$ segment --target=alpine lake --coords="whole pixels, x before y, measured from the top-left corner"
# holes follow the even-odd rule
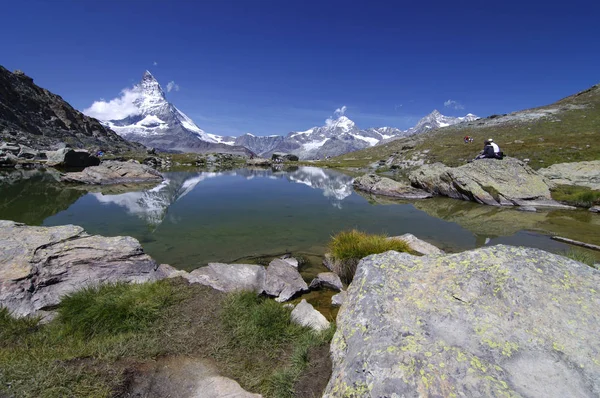
[[[157,186],[108,186],[100,187],[73,185],[60,183],[56,172],[34,170],[0,171],[0,218],[35,225],[52,226],[68,224],[80,225],[90,234],[109,236],[127,235],[138,239],[146,252],[159,262],[189,271],[212,262],[268,264],[271,258],[290,253],[301,261],[300,272],[308,283],[317,273],[327,271],[321,262],[330,237],[343,230],[356,229],[371,233],[383,233],[393,236],[410,233],[439,247],[447,252],[458,252],[486,245],[503,244],[534,247],[560,254],[574,247],[550,239],[553,234],[600,246],[600,216],[585,210],[542,210],[525,212],[510,208],[500,208],[446,198],[404,201],[372,196],[352,190],[352,177],[335,170],[301,166],[282,168],[247,168],[224,171],[195,171],[164,172],[165,181]],[[328,301],[334,292],[313,292],[303,296],[331,318],[336,316]]]

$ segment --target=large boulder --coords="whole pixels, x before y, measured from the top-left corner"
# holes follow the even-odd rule
[[[561,185],[569,185],[584,186],[596,190],[600,190],[600,160],[596,160],[594,161],[589,161],[554,164],[547,168],[543,168],[538,170],[539,173],[544,176],[552,182]]]
[[[308,286],[297,269],[282,259],[272,260],[266,270],[266,278],[264,288],[264,292],[268,295],[276,297],[276,301],[281,302],[287,301],[297,293],[308,290]]]
[[[367,174],[365,175],[354,179],[353,184],[354,188],[360,190],[373,194],[405,199],[422,199],[432,197],[432,194],[398,182],[391,179],[374,174]]]
[[[209,263],[208,266],[191,271],[186,279],[191,283],[197,283],[208,286],[220,291],[229,292],[243,290],[249,290],[261,293],[265,284],[266,274],[265,267],[259,265],[247,264],[235,264]]]
[[[9,168],[15,167],[18,163],[18,159],[15,155],[8,151],[4,151],[6,152],[0,152],[0,167],[11,167]]]
[[[246,165],[251,166],[270,166],[272,162],[271,161],[271,160],[263,158],[254,158],[250,159],[247,159],[246,161]]]
[[[337,330],[331,346],[334,369],[324,397],[393,397],[451,396],[474,397],[503,396],[546,397],[600,397],[600,341],[597,337],[600,318],[600,272],[584,264],[537,249],[499,245],[450,255],[418,257],[392,251],[366,257],[361,261],[337,318]]]
[[[71,182],[100,185],[137,183],[154,182],[159,182],[163,180],[162,174],[149,166],[134,162],[104,161],[101,165],[87,168],[80,172],[67,173],[61,176],[61,180],[67,182]]]
[[[90,155],[88,151],[84,150],[74,150],[74,149],[65,147],[54,151],[46,151],[46,165],[54,167],[62,167],[83,168],[91,166],[96,166],[100,164],[100,160],[96,156]]]
[[[490,159],[480,159],[459,167],[451,168],[439,163],[431,165],[425,165],[410,173],[409,177],[412,185],[423,189],[429,192],[458,199],[474,201],[483,204],[499,206],[528,205],[551,206],[560,207],[561,205],[551,199],[550,189],[547,180],[520,160],[506,157],[502,160]]]
[[[6,307],[16,316],[25,316],[56,307],[63,296],[87,286],[101,283],[122,281],[140,283],[164,278],[166,274],[143,250],[138,241],[130,237],[112,237],[90,236],[79,226],[69,225],[53,227],[36,227],[10,221],[0,220],[0,307]]]

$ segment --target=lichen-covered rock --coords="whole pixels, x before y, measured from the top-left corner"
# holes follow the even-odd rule
[[[333,272],[324,272],[318,274],[317,277],[312,280],[309,286],[310,289],[316,289],[322,287],[324,287],[335,290],[340,291],[342,290],[343,286],[342,282],[339,276]]]
[[[459,167],[453,168],[447,167],[441,164],[425,165],[410,173],[409,177],[412,185],[432,193],[458,199],[474,201],[483,204],[499,206],[528,205],[532,206],[536,205],[560,207],[561,205],[551,199],[550,190],[547,180],[520,160],[506,157],[502,160],[490,159],[480,159]]]
[[[145,253],[136,239],[129,237],[112,237],[90,236],[79,226],[69,225],[53,227],[35,227],[9,221],[0,220],[0,307],[6,307],[16,316],[25,316],[45,310],[52,310],[60,301],[63,296],[87,286],[101,283],[122,281],[138,283],[157,280],[166,277],[166,273]]]
[[[133,162],[107,161],[98,166],[88,167],[81,172],[66,173],[60,177],[62,181],[97,185],[120,184],[150,182],[159,182],[163,180],[162,174],[149,166]]]
[[[249,264],[232,264],[210,263],[205,267],[199,268],[190,272],[188,278],[182,273],[178,272],[175,276],[182,276],[191,283],[197,283],[208,286],[220,291],[229,292],[243,290],[248,290],[260,293],[263,291],[266,275],[265,267],[259,265]]]
[[[310,328],[318,332],[326,329],[329,327],[329,323],[325,317],[309,303],[304,299],[291,311],[291,317],[292,321],[302,326],[310,327]]]
[[[281,302],[287,301],[299,292],[308,290],[308,286],[296,268],[281,259],[272,260],[266,270],[266,278],[264,288],[264,292],[268,295],[276,297],[276,301]]]
[[[406,199],[423,199],[433,197],[430,193],[424,191],[398,182],[386,177],[382,177],[376,174],[367,174],[353,180],[353,188],[374,194]]]
[[[596,190],[600,190],[600,160],[593,161],[589,161],[566,163],[554,164],[547,168],[543,168],[538,170],[539,173],[544,176],[552,182],[561,185],[569,185],[584,186]]]
[[[463,397],[516,396],[533,397],[600,397],[600,341],[597,334],[600,321],[600,272],[584,264],[536,249],[498,245],[450,255],[418,257],[392,251],[364,258],[360,263],[353,281],[347,292],[348,296],[337,317],[337,330],[332,342],[333,373],[324,397],[422,397],[426,396]]]
[[[418,238],[412,234],[407,233],[400,236],[392,237],[388,239],[396,239],[401,240],[407,243],[410,249],[414,252],[424,255],[439,255],[445,252],[435,246]]]

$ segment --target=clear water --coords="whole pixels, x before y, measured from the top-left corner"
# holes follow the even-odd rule
[[[567,245],[550,240],[549,236],[555,234],[600,245],[600,217],[584,210],[528,213],[442,198],[405,202],[372,197],[354,192],[351,185],[352,178],[340,172],[312,167],[302,167],[289,171],[279,171],[268,169],[244,169],[222,172],[165,172],[166,181],[157,187],[104,187],[94,192],[88,192],[90,187],[65,186],[57,182],[53,174],[34,171],[0,175],[0,218],[47,226],[69,224],[81,225],[89,233],[109,236],[130,235],[140,240],[146,252],[158,261],[188,270],[213,262],[235,262],[253,257],[274,255],[289,252],[311,259],[315,263],[324,252],[329,237],[339,231],[354,228],[373,233],[386,233],[391,236],[409,232],[450,252],[500,243],[536,247],[556,252],[568,249]],[[314,263],[309,269],[318,272],[318,265]]]

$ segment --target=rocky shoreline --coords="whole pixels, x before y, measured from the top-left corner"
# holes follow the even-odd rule
[[[395,238],[404,239],[419,256],[391,251],[366,257],[359,262],[355,277],[346,291],[337,274],[322,272],[309,284],[300,277],[297,260],[288,256],[272,260],[268,265],[214,263],[187,273],[153,261],[134,238],[90,236],[80,227],[70,225],[55,227],[32,227],[10,221],[0,221],[0,307],[6,307],[15,316],[43,315],[50,320],[61,298],[84,287],[115,282],[143,283],[168,278],[183,278],[187,283],[205,285],[222,292],[253,291],[284,302],[311,290],[325,288],[340,292],[331,300],[341,306],[337,321],[337,330],[332,343],[333,372],[324,397],[363,396],[377,397],[397,394],[478,395],[513,394],[542,396],[564,396],[575,391],[579,397],[600,394],[600,363],[594,360],[600,353],[595,331],[600,315],[600,271],[567,258],[536,249],[500,245],[451,254],[447,254],[409,234]],[[292,321],[319,332],[329,327],[329,321],[303,298],[291,311]],[[225,378],[223,382],[242,393],[237,384]]]

